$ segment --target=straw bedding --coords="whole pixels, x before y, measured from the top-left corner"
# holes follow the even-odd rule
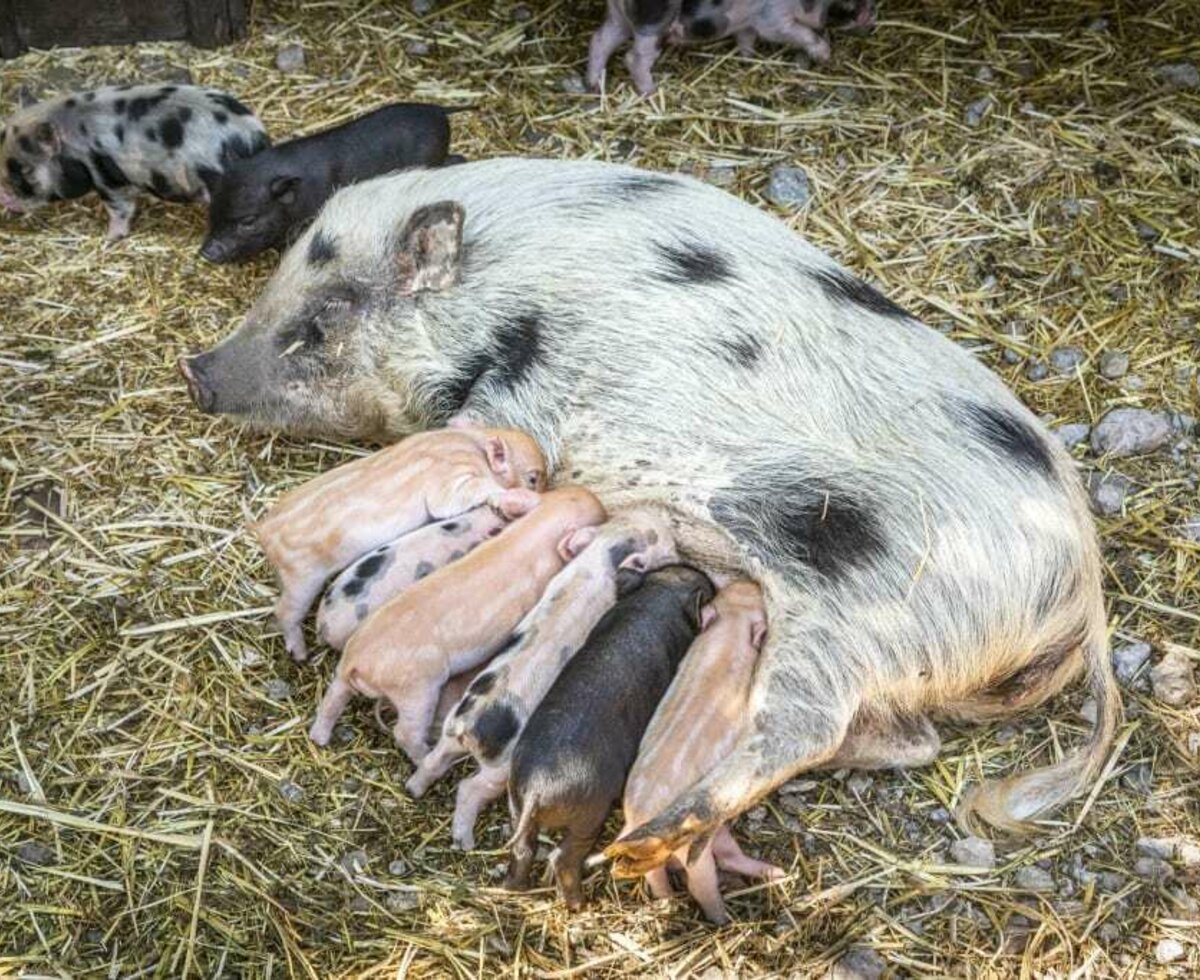
[[[1196,856],[1184,848],[1156,864],[1147,838],[1199,838],[1200,707],[1166,705],[1145,682],[1151,665],[1170,652],[1193,666],[1200,649],[1200,470],[1187,416],[1162,451],[1132,459],[1098,460],[1081,444],[1081,463],[1129,479],[1123,510],[1100,519],[1115,645],[1152,643],[1152,658],[1126,687],[1127,725],[1103,785],[1030,840],[998,844],[994,868],[956,866],[950,810],[969,781],[1050,761],[1087,731],[1078,691],[1055,700],[1046,711],[987,729],[950,729],[940,761],[914,773],[805,775],[742,818],[735,830],[749,848],[792,872],[784,885],[731,892],[734,926],[714,931],[687,902],[651,908],[636,885],[593,874],[590,910],[568,917],[547,888],[518,898],[497,889],[508,815],[498,806],[482,821],[479,852],[449,850],[450,780],[418,804],[402,792],[409,767],[360,704],[330,751],[314,749],[304,731],[332,662],[293,667],[267,617],[274,581],[241,525],[281,492],[362,449],[264,436],[194,412],[173,366],[178,355],[207,346],[233,328],[273,269],[271,255],[242,268],[214,268],[198,259],[202,211],[149,202],[128,241],[105,246],[100,203],[94,198],[0,223],[0,465],[4,506],[0,651],[0,975],[75,976],[810,976],[855,965],[912,976],[1197,976]],[[807,207],[779,211],[794,227],[983,358],[1050,424],[1093,423],[1117,404],[1195,415],[1200,330],[1200,90],[1173,82],[1162,66],[1200,61],[1200,9],[1190,0],[1147,3],[885,2],[873,36],[835,36],[833,64],[812,70],[777,48],[745,61],[727,44],[664,57],[655,98],[637,101],[618,58],[603,101],[574,91],[603,3],[445,2],[425,16],[379,1],[257,4],[250,40],[215,52],[173,45],[37,52],[0,64],[0,112],[12,106],[22,85],[37,95],[106,82],[187,78],[231,90],[257,109],[276,138],[338,122],[391,99],[417,99],[477,107],[455,118],[455,149],[473,158],[510,153],[602,158],[700,174],[762,207],[773,166],[802,166],[814,195]],[[283,74],[274,57],[287,42],[305,45],[305,68]],[[1126,376],[1109,381],[1098,370],[1106,350],[1130,355]]]

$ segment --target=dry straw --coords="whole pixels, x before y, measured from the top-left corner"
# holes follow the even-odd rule
[[[873,950],[895,975],[1008,977],[1197,976],[1197,872],[1175,862],[1171,881],[1155,881],[1135,842],[1142,837],[1200,836],[1197,704],[1168,708],[1136,681],[1128,697],[1127,743],[1099,790],[1028,842],[1001,848],[994,870],[955,866],[946,814],[970,780],[1050,761],[1086,731],[1078,692],[1056,699],[1044,713],[990,729],[950,730],[938,763],[907,774],[812,774],[738,821],[746,846],[792,871],[783,886],[730,891],[736,925],[715,932],[684,902],[652,909],[635,885],[592,874],[590,911],[568,917],[548,889],[513,898],[496,888],[507,814],[489,810],[476,854],[449,849],[450,783],[416,804],[401,789],[409,767],[360,705],[328,752],[310,746],[304,730],[331,664],[293,668],[266,618],[274,583],[240,524],[278,494],[355,450],[254,434],[193,412],[172,363],[179,354],[209,345],[236,324],[270,273],[274,259],[217,269],[196,258],[204,217],[197,209],[149,203],[129,241],[106,247],[95,199],[0,223],[0,448],[5,510],[0,612],[0,975],[366,977],[821,975],[853,945]],[[802,165],[815,193],[808,208],[784,215],[793,226],[982,357],[1052,423],[1093,421],[1119,403],[1195,414],[1200,301],[1200,90],[1172,87],[1155,72],[1165,63],[1200,62],[1200,12],[1192,0],[1147,3],[886,2],[872,37],[834,37],[834,63],[812,70],[778,49],[744,61],[730,43],[662,59],[659,96],[637,101],[617,58],[604,100],[570,92],[603,4],[450,2],[421,19],[405,3],[258,3],[250,41],[215,52],[170,45],[29,54],[0,65],[0,99],[107,82],[181,77],[230,89],[258,109],[276,138],[337,122],[389,100],[415,98],[477,107],[455,119],[457,149],[471,158],[510,153],[603,158],[704,174],[761,207],[773,165]],[[1195,448],[1111,464],[1134,482],[1123,513],[1100,520],[1115,642],[1172,643],[1194,661],[1200,648],[1200,546],[1183,526],[1200,512]],[[1085,355],[1072,372],[1030,382],[1030,362],[1072,345]],[[1104,350],[1128,352],[1131,376],[1109,382],[1096,369]],[[279,47],[303,42],[306,67],[285,76],[273,64]],[[1154,952],[1163,939],[1182,943],[1182,959],[1160,966]]]

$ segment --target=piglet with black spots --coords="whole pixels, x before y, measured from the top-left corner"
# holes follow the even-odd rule
[[[509,792],[515,828],[506,887],[519,890],[527,887],[539,829],[567,829],[551,861],[560,890],[570,910],[583,905],[581,882],[583,862],[598,836],[614,803],[619,799],[643,735],[676,670],[702,626],[702,609],[713,597],[713,585],[703,573],[684,565],[672,565],[646,575],[643,586],[620,599],[593,629],[582,649],[571,659],[530,718],[513,752]]]
[[[212,194],[207,237],[200,254],[213,263],[243,261],[269,248],[283,246],[305,227],[336,189],[402,168],[439,166],[446,162],[450,136],[449,111],[434,105],[400,103],[386,106],[344,124],[278,145],[248,161],[228,169]],[[315,263],[328,262],[336,255],[333,241],[315,238],[309,253]]]
[[[235,161],[253,155],[270,145],[262,124],[244,104],[225,92],[188,85],[123,85],[67,95],[22,108],[9,117],[0,133],[0,205],[17,212],[28,212],[52,201],[79,198],[95,190],[104,202],[109,215],[108,240],[124,238],[129,232],[141,191],[173,202],[208,202],[212,182]]]

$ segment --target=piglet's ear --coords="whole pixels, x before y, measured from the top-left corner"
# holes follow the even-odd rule
[[[647,571],[647,562],[644,553],[634,552],[629,555],[619,564],[618,569],[625,569],[643,573]]]
[[[62,145],[58,129],[51,122],[41,122],[34,128],[34,138],[40,149],[48,155],[53,155],[57,153]]]
[[[443,201],[422,207],[413,213],[399,236],[396,259],[397,281],[401,294],[409,295],[428,290],[444,290],[457,283],[460,275],[463,232],[465,213],[461,205],[452,201]]]
[[[707,630],[710,626],[717,618],[718,614],[711,603],[702,607],[701,614],[701,630]]]
[[[755,622],[751,628],[751,643],[754,649],[761,651],[767,634],[767,625],[762,622]]]
[[[596,537],[598,530],[594,527],[590,526],[575,530],[564,537],[559,543],[558,552],[564,562],[569,562],[579,555]]]
[[[511,469],[509,451],[506,443],[502,438],[495,436],[489,436],[485,444],[485,451],[488,464],[491,471],[498,476],[507,478]]]
[[[296,193],[296,188],[299,182],[299,176],[277,176],[270,181],[269,190],[271,197],[283,204],[291,204],[295,201]]]
[[[689,597],[686,608],[688,619],[694,630],[698,633],[703,631],[705,625],[703,615],[706,599],[711,598],[704,590],[696,589]]]

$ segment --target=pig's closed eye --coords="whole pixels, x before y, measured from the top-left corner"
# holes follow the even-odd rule
[[[258,216],[251,215],[243,218],[238,221],[238,227],[240,228],[247,229],[252,227],[258,223]]]
[[[332,317],[348,312],[353,305],[350,299],[342,297],[338,297],[327,300],[322,309],[322,315]]]
[[[535,472],[527,475],[526,478],[526,484],[531,489],[537,490],[542,482],[540,474]]]

